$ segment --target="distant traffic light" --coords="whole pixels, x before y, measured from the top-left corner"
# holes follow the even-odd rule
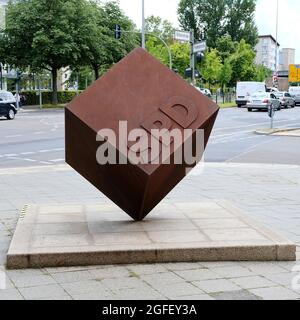
[[[197,63],[201,63],[202,62],[204,58],[204,54],[201,52],[200,52],[196,54],[196,59]]]
[[[115,39],[120,39],[121,37],[121,26],[119,25],[115,25]]]

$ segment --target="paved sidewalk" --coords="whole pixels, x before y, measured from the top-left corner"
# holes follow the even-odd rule
[[[297,292],[300,282],[300,262],[299,263],[291,262],[265,263],[241,262],[215,263],[180,263],[170,264],[59,268],[52,268],[32,270],[6,271],[6,290],[0,290],[0,299],[187,299],[300,299],[300,290]],[[260,222],[280,232],[298,245],[298,259],[300,260],[300,166],[248,164],[206,164],[203,174],[198,168],[168,195],[164,202],[183,202],[219,199],[226,199]],[[63,166],[0,170],[0,266],[5,264],[7,251],[14,231],[20,209],[25,203],[42,204],[68,204],[109,203],[109,200],[102,195],[68,166]]]

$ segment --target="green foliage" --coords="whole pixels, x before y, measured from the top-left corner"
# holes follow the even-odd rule
[[[99,71],[107,68],[122,58],[139,43],[139,38],[135,33],[124,34],[121,40],[114,39],[114,25],[119,23],[124,31],[134,31],[134,24],[124,14],[119,7],[118,2],[113,1],[101,5],[95,0],[20,0],[16,1],[9,1],[7,9],[7,25],[3,33],[0,37],[0,57],[4,62],[21,69],[26,69],[29,65],[31,72],[40,72],[44,69],[51,72],[53,80],[53,103],[57,104],[57,73],[60,68],[69,66],[74,70],[87,65],[91,66],[95,72],[96,79],[99,75]]]
[[[167,20],[162,20],[160,17],[151,15],[147,18],[145,22],[145,31],[148,33],[153,33],[160,37],[165,41],[169,43],[173,42],[173,38],[175,30],[171,23]]]
[[[218,80],[222,87],[223,92],[224,91],[224,87],[228,85],[230,82],[232,78],[232,73],[233,73],[231,64],[229,58],[226,58],[222,66],[220,71]]]
[[[180,75],[184,78],[185,69],[189,67],[190,61],[190,48],[189,44],[185,43],[174,42],[173,37],[174,33],[174,29],[171,23],[166,20],[162,20],[160,17],[150,16],[146,21],[146,29],[148,33],[153,33],[158,36],[162,38],[168,45],[170,49],[172,55],[172,59],[173,69],[177,69]],[[146,47],[147,51],[155,57],[164,64],[169,67],[169,56],[168,51],[165,45],[162,41],[155,37],[147,35]]]
[[[258,30],[255,21],[256,0],[224,0],[227,4],[226,20],[227,20],[224,31],[231,36],[233,41],[240,41],[243,39],[249,44],[253,47],[257,44],[258,40]]]
[[[256,65],[255,68],[255,73],[254,80],[260,82],[267,80],[265,79],[272,76],[272,71],[263,65]]]
[[[230,56],[229,60],[232,67],[232,77],[231,82],[233,86],[239,81],[249,81],[255,77],[255,68],[254,63],[255,53],[251,46],[244,41],[246,40],[241,40],[237,45],[234,53]]]
[[[219,79],[221,71],[222,71],[222,64],[221,59],[216,49],[212,49],[211,51],[206,53],[205,57],[204,62],[201,69],[201,73],[204,79],[209,85],[209,86],[214,83]]]
[[[179,74],[184,78],[185,69],[188,68],[190,61],[190,47],[188,44],[175,42],[176,43],[169,44],[172,56],[172,61],[173,69],[177,69]],[[147,51],[155,57],[162,63],[169,67],[169,56],[168,51],[165,45],[158,39],[150,36],[146,43],[146,47]]]
[[[77,93],[78,92],[72,91],[58,91],[58,104],[65,104],[70,102],[76,97]],[[33,105],[39,105],[39,92],[35,91],[22,91],[22,93],[26,98],[26,102],[25,104],[30,106]],[[42,91],[42,96],[43,104],[51,104],[52,102],[52,92],[50,91]]]
[[[244,38],[253,48],[257,42],[258,35],[257,28],[254,21],[254,17],[256,6],[256,0],[181,0],[179,4],[178,11],[179,21],[182,27],[186,30],[194,29],[196,39],[200,39],[202,34],[204,34],[208,45],[211,48],[216,48],[218,39],[225,35],[231,35],[232,40],[240,42]]]
[[[95,73],[95,77],[98,78],[102,72],[108,69],[112,64],[117,62],[125,56],[126,54],[139,45],[139,36],[132,21],[121,11],[118,2],[114,1],[108,2],[101,6],[96,1],[90,1],[86,4],[85,13],[85,19],[84,30],[82,34],[81,42],[82,62],[91,66]],[[114,39],[114,30],[116,24],[120,25],[123,32],[121,39]],[[75,60],[75,68],[77,64]]]

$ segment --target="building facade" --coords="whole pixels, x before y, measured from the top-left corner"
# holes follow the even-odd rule
[[[5,6],[0,3],[0,30],[5,28]]]
[[[277,68],[276,67],[276,54],[277,56],[277,65],[279,60],[278,54],[279,56],[279,51],[280,45],[275,39],[272,35],[262,35],[260,36],[259,37],[259,41],[255,48],[256,54],[255,63],[258,65],[263,65],[274,72]]]
[[[279,71],[285,71],[289,70],[289,65],[294,64],[295,64],[295,49],[291,48],[282,48],[284,49],[280,50],[279,59]]]

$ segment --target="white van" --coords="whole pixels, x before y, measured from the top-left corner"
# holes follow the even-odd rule
[[[251,95],[257,92],[266,92],[267,90],[266,86],[264,82],[239,82],[237,83],[236,92],[236,103],[239,108],[242,107],[246,107],[247,103],[250,99]]]
[[[295,99],[295,104],[297,104],[295,105],[300,104],[300,86],[298,87],[289,87],[289,92],[291,96]]]

